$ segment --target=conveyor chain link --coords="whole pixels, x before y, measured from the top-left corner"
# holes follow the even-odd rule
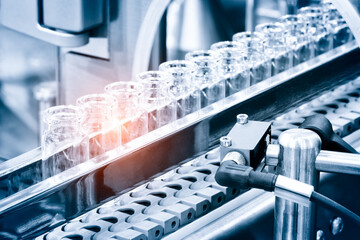
[[[134,239],[141,240],[159,239],[166,235],[191,222],[239,195],[239,190],[220,186],[214,181],[214,176],[220,163],[219,154],[217,148],[178,167],[131,191],[126,193],[111,201],[53,230],[45,235],[44,239],[50,240],[55,239],[81,239],[85,240],[112,239]],[[360,128],[360,78],[359,78],[324,94],[317,98],[275,119],[272,128],[272,136],[274,143],[282,131],[300,126],[305,117],[315,114],[325,114],[334,126],[334,131],[342,137]]]

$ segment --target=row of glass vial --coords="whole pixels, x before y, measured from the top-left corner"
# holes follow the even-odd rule
[[[233,67],[227,67],[225,73],[220,75],[218,71],[221,60],[224,64],[242,67],[235,54],[223,57],[215,51],[197,51],[187,55],[187,60],[165,62],[160,67],[161,71],[151,71],[142,73],[137,76],[137,82],[115,82],[105,87],[106,94],[95,94],[83,96],[77,100],[77,106],[58,106],[47,109],[43,115],[44,126],[43,141],[43,159],[56,158],[58,163],[65,164],[66,166],[55,166],[54,168],[64,169],[69,164],[75,165],[117,147],[149,132],[183,117],[225,97],[226,93],[225,82],[222,76],[234,71]],[[249,86],[249,73],[243,75],[242,86],[231,86],[228,91],[237,91]],[[237,66],[234,61],[239,62]],[[65,163],[66,159],[69,163]]]
[[[76,164],[115,148],[148,132],[172,122],[237,92],[308,59],[330,49],[335,40],[343,39],[338,44],[348,42],[351,38],[351,32],[347,39],[343,34],[348,32],[348,28],[343,23],[339,14],[333,13],[334,9],[328,4],[327,9],[332,13],[332,17],[325,18],[318,16],[319,8],[301,8],[299,15],[287,16],[280,19],[280,23],[264,24],[256,27],[256,32],[252,33],[247,32],[235,34],[232,42],[220,42],[212,45],[211,50],[190,52],[186,56],[186,60],[166,62],[160,65],[160,71],[145,72],[137,76],[138,82],[119,82],[108,85],[105,89],[106,94],[86,95],[77,100],[78,107],[70,106],[59,106],[47,110],[44,116],[47,127],[43,137],[43,158],[56,157],[56,153],[65,160],[54,161],[63,163],[67,160]],[[320,22],[326,23],[331,21],[333,32],[325,31]],[[317,19],[316,25],[310,22]],[[311,16],[306,19],[300,15]],[[328,36],[334,36],[333,40]]]
[[[272,75],[274,75],[315,57],[352,40],[353,36],[348,26],[334,6],[330,3],[323,3],[323,5],[300,8],[297,15],[287,15],[280,18],[279,22],[262,24],[255,27],[255,33],[238,33],[233,36],[233,40],[241,44],[245,47],[251,47],[263,53],[272,60]]]

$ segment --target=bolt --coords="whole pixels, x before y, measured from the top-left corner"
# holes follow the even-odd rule
[[[223,159],[222,162],[229,161],[229,160],[232,161],[236,162],[239,165],[246,165],[246,161],[243,155],[240,153],[236,151],[230,151],[232,152],[228,152]]]
[[[323,231],[324,230],[318,230],[316,234],[316,240],[325,240],[325,235]]]
[[[337,217],[333,219],[331,223],[331,231],[333,235],[336,235],[340,233],[341,232],[342,232],[344,225],[343,226],[343,221],[341,217]]]
[[[237,123],[243,125],[247,123],[248,123],[248,115],[244,114],[238,114],[237,117]]]
[[[280,145],[270,144],[267,146],[266,153],[266,165],[272,166],[276,166],[278,165],[278,161],[280,153]]]
[[[230,147],[232,144],[232,138],[227,136],[224,136],[220,138],[220,146],[225,147]]]

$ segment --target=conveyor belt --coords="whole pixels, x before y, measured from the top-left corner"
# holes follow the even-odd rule
[[[203,216],[239,195],[238,189],[219,186],[214,180],[214,176],[219,164],[218,148],[211,151],[157,177],[145,184],[112,200],[97,208],[69,222],[38,238],[39,239],[141,239],[159,239],[174,232],[180,228]],[[272,132],[272,139],[275,143],[280,133],[290,128],[295,128],[308,116],[315,114],[324,114],[332,122],[335,132],[341,136],[345,136],[360,128],[360,78],[329,91],[309,102],[278,117],[273,121]]]

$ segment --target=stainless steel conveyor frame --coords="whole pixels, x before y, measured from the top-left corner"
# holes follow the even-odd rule
[[[262,120],[270,119],[282,112],[312,98],[317,94],[352,79],[353,76],[359,73],[360,60],[357,48],[353,42],[332,50],[309,61],[277,75],[201,110],[177,121],[175,130],[172,125],[150,133],[124,146],[120,155],[113,151],[67,170],[48,179],[36,182],[32,185],[7,197],[0,200],[0,226],[5,226],[4,229],[22,236],[35,236],[85,212],[114,197],[142,183],[151,177],[175,165],[184,160],[198,155],[216,146],[220,137],[229,131],[237,113],[246,112],[251,119]],[[10,176],[30,175],[41,166],[41,149],[36,149],[0,165],[0,179],[5,180]],[[30,214],[15,224],[9,224],[17,221],[25,213]],[[38,226],[25,227],[31,221]]]

